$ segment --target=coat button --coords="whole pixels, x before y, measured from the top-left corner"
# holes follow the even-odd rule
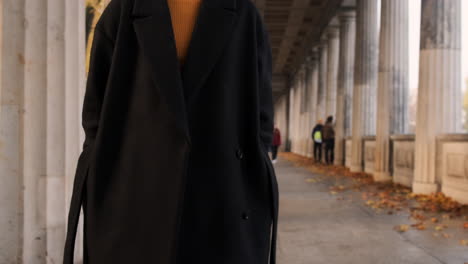
[[[244,155],[243,151],[241,149],[237,149],[236,151],[236,155],[238,159],[243,159]]]
[[[242,215],[242,219],[247,220],[249,219],[249,215],[247,213],[243,213]]]

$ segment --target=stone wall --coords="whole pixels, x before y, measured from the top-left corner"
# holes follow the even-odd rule
[[[437,162],[436,167],[437,173],[436,182],[438,189],[448,196],[462,203],[468,203],[468,134],[451,134],[437,136]],[[396,183],[412,188],[414,184],[415,152],[415,135],[411,134],[393,135],[390,138],[390,154],[388,162],[391,174],[391,180]],[[362,141],[363,151],[363,156],[361,159],[361,163],[365,172],[373,175],[375,173],[376,141],[374,136],[365,136]],[[352,145],[352,140],[350,136],[343,140],[345,159],[345,167],[351,167],[352,155],[351,149]]]
[[[437,136],[436,161],[436,180],[437,190],[441,191],[446,195],[462,203],[468,203],[468,134],[448,134]],[[389,161],[392,181],[408,187],[414,187],[415,149],[415,135],[391,135],[391,153]],[[375,137],[369,136],[363,138],[362,142],[364,151],[362,161],[365,173],[374,174],[375,154]],[[351,159],[351,138],[345,140],[346,166],[349,167]]]
[[[368,137],[363,137],[363,150],[364,148],[363,157],[364,171],[371,174],[374,173],[375,161],[375,154],[376,140],[374,136],[366,136]]]
[[[410,187],[412,186],[414,170],[414,157],[415,147],[414,142],[415,138],[414,135],[392,135],[391,138],[392,145],[391,154],[392,161],[391,162],[391,169],[393,176],[393,181],[400,184]]]
[[[453,134],[451,135],[442,135],[437,137],[438,144],[437,145],[437,173],[441,186],[442,192],[460,202],[464,203],[468,203],[468,135],[466,134],[461,135],[457,134]]]
[[[350,137],[349,137],[345,139],[345,166],[349,168],[351,165],[351,158],[352,156],[351,151],[352,141]]]

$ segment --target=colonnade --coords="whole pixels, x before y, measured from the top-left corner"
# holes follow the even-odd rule
[[[459,132],[461,127],[460,82],[460,0],[422,0],[421,39],[417,125],[415,136],[399,136],[407,132],[408,101],[407,24],[408,17],[407,0],[357,0],[356,8],[339,10],[337,25],[331,25],[323,31],[322,37],[310,50],[302,65],[292,78],[288,94],[279,98],[275,105],[276,123],[287,138],[283,140],[293,152],[310,157],[312,153],[311,131],[317,120],[330,115],[336,116],[336,165],[346,164],[354,171],[362,171],[369,167],[377,180],[391,179],[412,186],[416,192],[425,193],[440,189],[462,200],[468,194],[466,162],[468,137],[461,135],[446,135]],[[80,121],[85,82],[85,22],[84,1],[40,0],[2,0],[0,4],[0,73],[0,209],[0,263],[60,263],[65,236],[66,215],[75,169],[83,138]],[[77,248],[76,256],[81,256],[81,249]]]
[[[468,136],[453,134],[461,132],[461,89],[460,82],[461,60],[461,11],[460,0],[422,0],[420,63],[416,131],[414,136],[403,136],[408,133],[409,61],[409,8],[407,0],[357,0],[354,8],[344,8],[336,14],[340,25],[330,25],[323,29],[321,38],[309,50],[299,71],[291,76],[289,93],[282,96],[289,99],[289,130],[295,132],[289,135],[289,150],[309,157],[313,152],[304,153],[303,142],[309,142],[313,125],[331,115],[336,117],[335,128],[336,132],[335,165],[346,165],[353,172],[365,171],[372,174],[377,181],[393,180],[400,183],[400,172],[406,176],[401,182],[411,187],[418,193],[429,193],[441,190],[449,192],[458,199],[468,203],[468,186],[460,187],[457,178],[468,179],[464,165],[468,157],[466,147],[458,147],[468,142]],[[307,119],[298,119],[298,101],[306,104],[307,114],[301,111],[300,115]],[[304,83],[304,68],[310,80]],[[282,115],[285,108],[276,110],[276,115]],[[309,91],[305,100],[300,96]],[[446,182],[452,182],[445,187]]]

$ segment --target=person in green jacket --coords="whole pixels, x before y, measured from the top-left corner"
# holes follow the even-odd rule
[[[318,120],[317,124],[316,125],[313,130],[311,135],[314,143],[314,158],[317,163],[321,161],[322,157],[322,145],[323,139],[322,141],[323,125],[323,120]]]

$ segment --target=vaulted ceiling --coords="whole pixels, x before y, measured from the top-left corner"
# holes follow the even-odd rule
[[[300,64],[309,50],[320,37],[321,33],[325,27],[332,19],[342,4],[348,5],[353,0],[252,0],[261,12],[269,34],[272,48],[273,64],[273,89],[275,97],[285,92],[287,88],[288,79],[294,72]]]

